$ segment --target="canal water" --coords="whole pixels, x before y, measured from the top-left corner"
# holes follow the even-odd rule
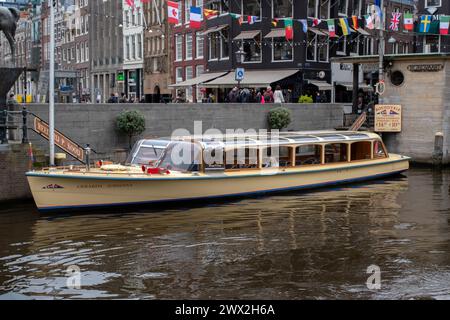
[[[131,212],[97,212],[81,214],[39,215],[31,202],[0,206],[0,298],[33,299],[93,298],[102,299],[397,299],[450,299],[450,171],[439,172],[428,169],[413,169],[405,175],[380,181],[306,193],[294,193],[217,203],[197,204],[181,207],[147,209]],[[377,275],[366,271],[370,265],[380,269],[380,289],[369,289],[366,284],[368,277]],[[66,271],[71,265],[80,268],[80,288],[68,287],[66,283],[78,284]]]

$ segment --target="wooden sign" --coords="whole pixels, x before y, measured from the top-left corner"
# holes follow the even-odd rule
[[[375,105],[375,132],[402,132],[402,105]]]
[[[84,163],[84,149],[76,143],[72,141],[61,133],[55,129],[54,134],[55,145],[57,146],[72,156],[80,162]],[[36,117],[34,119],[34,131],[49,141],[49,126],[46,122]]]
[[[441,71],[444,69],[444,65],[442,64],[424,64],[420,65],[410,65],[408,66],[408,70],[411,72],[436,72]]]

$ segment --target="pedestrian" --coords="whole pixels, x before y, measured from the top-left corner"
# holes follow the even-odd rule
[[[7,100],[7,105],[16,105],[18,104],[15,98],[15,94],[14,93],[10,93],[10,94]]]
[[[208,103],[215,103],[215,98],[213,94],[211,92],[208,96],[207,100],[205,101]]]
[[[100,93],[98,93],[96,99],[96,101],[99,105],[101,103],[102,97]]]
[[[183,93],[181,92],[179,92],[176,99],[175,99],[174,103],[184,103],[187,101],[184,98]]]
[[[322,101],[322,97],[319,91],[318,91],[316,95],[316,103],[321,103]]]
[[[235,87],[229,92],[228,97],[228,102],[231,103],[237,103],[239,99],[239,92],[237,87]]]
[[[243,88],[245,89],[242,89],[240,96],[240,102],[245,103],[249,103],[250,101],[251,94],[249,89],[247,88]]]
[[[286,103],[292,103],[292,90],[289,88],[288,88],[286,93],[286,97],[285,99]]]
[[[126,93],[122,93],[121,96],[121,98],[119,102],[122,103],[127,103],[128,101],[128,99],[126,95],[124,94]]]
[[[271,87],[269,86],[266,91],[265,90],[264,97],[265,103],[273,103],[274,101],[274,95]]]
[[[117,103],[116,97],[114,93],[111,93],[111,95],[109,99],[108,98],[108,103]]]
[[[274,103],[285,103],[285,101],[283,93],[279,84],[278,86],[277,84],[276,89],[273,95],[274,101]]]

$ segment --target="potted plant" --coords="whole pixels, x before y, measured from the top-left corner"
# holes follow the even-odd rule
[[[132,137],[139,135],[145,131],[145,119],[143,115],[137,111],[122,111],[118,116],[116,120],[117,129],[122,133],[128,136],[129,142],[129,148],[132,149]]]

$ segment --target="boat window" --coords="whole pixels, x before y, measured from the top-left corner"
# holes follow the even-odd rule
[[[149,147],[145,146],[147,147],[142,147],[135,151],[131,153],[129,159],[128,157],[127,163],[137,165],[148,165],[153,163],[157,161],[160,157],[164,150],[163,148],[157,147]]]
[[[303,145],[296,148],[295,164],[296,166],[307,165],[314,165],[321,164],[321,154],[322,146],[320,145]]]
[[[225,170],[248,169],[254,169],[258,168],[258,152],[257,148],[240,148],[236,149],[228,150],[225,154]]]
[[[199,146],[193,143],[187,142],[172,142],[166,149],[162,156],[162,157],[157,166],[163,168],[174,171],[185,172],[191,172],[200,171],[201,158],[201,154],[202,150]]]
[[[370,141],[361,141],[363,142],[358,142],[351,144],[351,161],[364,160],[370,160],[371,158],[371,145],[372,145]]]
[[[387,156],[382,143],[381,141],[375,141],[374,144],[374,158],[386,158]]]
[[[224,170],[225,168],[225,154],[222,147],[217,147],[215,148],[208,148],[203,151],[203,158],[205,171]]]
[[[338,143],[334,144],[330,144],[326,145],[325,150],[325,163],[347,162],[347,155],[348,145],[346,144],[341,143]]]
[[[285,146],[279,146],[281,147],[276,147],[264,148],[262,151],[262,168],[275,167],[288,167],[292,166],[291,156],[292,148]]]

